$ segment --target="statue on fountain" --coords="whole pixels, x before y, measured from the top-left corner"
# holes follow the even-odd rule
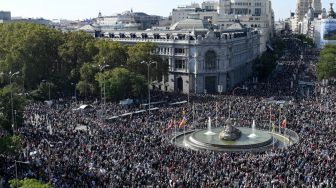
[[[225,123],[225,127],[223,131],[221,133],[220,131],[219,137],[221,140],[230,141],[234,141],[240,138],[241,136],[241,131],[235,127],[236,123],[233,124],[231,118],[227,119]]]

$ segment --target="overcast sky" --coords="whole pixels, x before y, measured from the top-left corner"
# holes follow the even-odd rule
[[[132,9],[135,11],[164,16],[168,16],[173,8],[175,8],[179,5],[184,5],[189,4],[192,2],[203,2],[203,0],[126,0],[97,0],[99,1],[91,0],[0,0],[0,10],[11,11],[13,16],[31,17],[32,18],[41,17],[49,19],[57,19],[61,18],[77,20],[76,19],[92,18],[97,17],[99,10],[105,15],[110,15],[114,13],[117,13]],[[273,6],[275,13],[275,19],[284,18],[288,17],[290,10],[295,11],[295,4],[296,0],[272,0]],[[329,3],[333,0],[322,0],[323,7],[329,7]]]

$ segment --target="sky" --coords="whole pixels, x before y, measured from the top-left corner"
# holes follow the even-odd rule
[[[0,10],[11,11],[13,17],[39,18],[42,17],[48,19],[69,19],[73,20],[97,17],[98,13],[101,11],[103,15],[110,15],[132,9],[136,12],[145,12],[145,13],[163,16],[169,16],[171,10],[179,5],[184,5],[189,4],[192,2],[200,3],[205,0],[101,0],[97,1],[93,0],[0,0]],[[296,0],[272,0],[272,6],[274,10],[276,21],[280,19],[289,17],[290,10],[294,11],[295,9]],[[329,4],[332,0],[322,0],[322,6],[328,10]]]

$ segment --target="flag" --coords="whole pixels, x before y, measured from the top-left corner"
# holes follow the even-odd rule
[[[182,114],[183,116],[187,113],[186,112],[183,108]]]
[[[166,132],[174,128],[175,126],[175,122],[172,120],[171,119],[168,123],[168,124],[167,128],[162,131]]]
[[[174,128],[174,124],[172,120],[170,120],[168,124],[168,128],[167,129],[169,130],[173,128]]]
[[[179,125],[179,128],[181,128],[186,125],[187,121],[186,123],[186,119],[185,116],[184,116],[181,121]]]
[[[281,128],[286,128],[287,121],[288,120],[284,119],[281,124]]]

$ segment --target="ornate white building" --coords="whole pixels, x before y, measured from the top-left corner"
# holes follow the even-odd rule
[[[190,18],[181,21],[172,26],[169,30],[124,31],[117,31],[104,34],[105,40],[118,41],[125,44],[132,45],[141,42],[151,42],[157,45],[157,49],[156,53],[169,62],[169,72],[168,77],[164,78],[162,82],[155,84],[155,87],[164,91],[189,93],[187,92],[210,93],[225,92],[244,80],[252,74],[252,62],[259,56],[260,38],[259,31],[253,28],[247,28],[238,22],[233,24],[225,29],[214,30],[209,23],[203,20]]]

